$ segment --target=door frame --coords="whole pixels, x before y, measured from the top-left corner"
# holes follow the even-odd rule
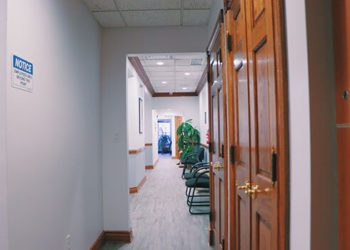
[[[175,125],[175,158],[178,159],[180,158],[180,152],[179,148],[178,143],[179,136],[178,136],[177,132],[176,132],[179,126],[182,122],[183,121],[183,117],[181,116],[174,116],[175,123],[174,127]]]
[[[213,128],[212,119],[212,79],[210,67],[210,52],[213,47],[215,42],[218,38],[223,39],[221,35],[224,30],[224,17],[223,10],[221,10],[217,18],[215,26],[210,38],[209,43],[206,49],[207,54],[208,80],[208,108],[209,140],[209,162],[212,162],[213,133],[212,128]],[[226,239],[224,249],[229,249],[227,248],[228,240],[228,225],[228,190],[227,157],[225,157],[224,162],[224,211],[225,209],[224,218],[225,223],[224,226],[224,238]],[[215,208],[214,199],[212,199],[214,192],[214,187],[212,178],[210,178],[210,213],[209,236],[209,243],[211,246],[214,245],[214,235],[215,219],[213,215],[213,209]],[[227,151],[227,114],[224,114],[224,144],[225,154]],[[226,97],[226,84],[223,84],[223,106],[226,107],[227,106]],[[213,176],[213,171],[212,164],[210,164],[210,176]],[[222,74],[223,82],[226,74],[226,72]],[[225,70],[225,67],[223,63],[222,69]],[[222,46],[222,41],[219,45]],[[221,54],[224,55],[224,53]]]
[[[276,80],[277,92],[276,96],[278,105],[277,106],[278,139],[277,144],[278,160],[277,158],[278,168],[278,222],[278,249],[282,250],[289,249],[290,206],[289,205],[290,198],[289,177],[289,146],[288,93],[287,63],[287,50],[285,24],[284,5],[283,0],[277,0],[273,6],[274,14],[273,18],[274,24],[274,33],[276,57]],[[229,201],[230,219],[230,245],[234,247],[236,243],[235,232],[235,215],[235,199],[236,188],[235,177],[235,166],[229,158],[229,189],[230,197]],[[232,68],[233,66],[233,52],[227,53],[227,63],[228,79],[227,84],[228,92],[228,120],[231,125],[235,118],[233,107],[234,101],[232,94],[233,88]],[[229,19],[235,12],[235,8],[239,0],[229,1],[225,0],[225,23],[229,25]],[[229,126],[229,143],[230,147],[234,145],[235,140],[233,126]],[[227,35],[233,35],[233,27],[228,25],[229,30],[226,30]]]

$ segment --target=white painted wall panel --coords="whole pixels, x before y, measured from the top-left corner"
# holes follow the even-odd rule
[[[65,236],[71,234],[71,249],[88,249],[98,236],[103,228],[102,203],[102,172],[100,110],[100,41],[101,35],[99,27],[83,3],[78,0],[66,0],[58,1],[36,0],[29,1],[11,0],[8,4],[8,59],[7,68],[10,73],[11,55],[15,54],[34,63],[34,93],[29,93],[10,87],[10,75],[7,80],[7,125],[8,173],[9,249],[58,250],[66,249]]]
[[[7,195],[7,175],[6,152],[6,87],[7,83],[6,74],[6,45],[7,35],[6,31],[7,25],[7,0],[0,0],[0,66],[0,249],[8,250],[8,227],[7,208],[8,204]]]
[[[157,111],[158,115],[178,115],[183,116],[183,121],[190,119],[192,119],[193,126],[200,129],[199,105],[199,97],[196,96],[192,97],[159,97],[153,98],[152,103],[152,109]]]
[[[290,201],[290,250],[309,250],[311,246],[310,236],[311,232],[311,164],[310,111],[310,99],[308,68],[307,33],[306,27],[305,4],[305,0],[285,1],[286,17],[287,41],[289,88],[289,107],[290,167],[290,184],[291,188]]]
[[[310,90],[311,159],[312,166],[311,173],[311,249],[323,250],[334,249],[338,249],[338,179],[337,162],[336,123],[336,101],[334,69],[333,40],[332,11],[332,0],[316,1],[318,0],[307,0],[306,4],[308,39],[309,70]]]

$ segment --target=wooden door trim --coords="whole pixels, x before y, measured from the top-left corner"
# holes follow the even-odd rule
[[[214,145],[213,144],[213,130],[212,109],[213,105],[212,100],[212,83],[213,79],[211,69],[210,70],[211,64],[211,52],[214,46],[216,41],[219,37],[220,33],[220,26],[223,22],[223,10],[221,10],[219,14],[213,31],[206,50],[207,52],[207,59],[208,81],[208,105],[209,109],[208,112],[209,138],[209,162],[212,162],[212,154]],[[215,222],[213,214],[213,210],[215,207],[214,201],[211,197],[210,202],[210,213],[209,236],[209,244],[212,245],[214,244],[214,230]],[[213,198],[213,180],[214,179],[210,178],[210,194]],[[210,168],[210,176],[213,176],[213,170],[211,165]]]
[[[180,157],[180,155],[178,143],[178,139],[179,137],[176,132],[179,126],[182,122],[183,118],[182,116],[175,116],[175,135],[176,133],[175,138],[175,159],[179,159]]]
[[[276,65],[277,69],[276,71],[277,93],[277,121],[279,125],[278,128],[278,150],[279,154],[278,161],[278,174],[279,186],[278,201],[279,227],[278,238],[280,239],[279,246],[281,250],[289,249],[289,241],[290,209],[289,202],[290,198],[289,179],[290,168],[289,163],[290,162],[289,155],[289,130],[288,111],[289,113],[288,104],[288,85],[286,56],[287,52],[285,23],[284,2],[283,0],[277,0],[273,6],[274,16],[274,31],[275,39]]]
[[[233,73],[233,48],[232,51],[227,54],[227,62],[228,76],[227,80],[228,96],[227,95],[228,101],[228,121],[230,125],[229,128],[229,144],[231,148],[235,143],[234,126],[235,120],[234,103],[233,88],[234,90],[233,81],[234,80]],[[229,172],[230,188],[229,186],[230,197],[229,201],[230,205],[230,229],[231,227],[230,234],[230,246],[236,246],[236,235],[235,231],[236,227],[236,214],[235,210],[236,198],[236,178],[234,168],[231,158],[228,165],[231,170]],[[228,28],[227,32],[232,36],[234,31],[233,24],[233,19],[234,17],[233,12],[230,8],[225,15],[225,20]],[[232,49],[233,47],[233,39],[232,41]]]
[[[209,40],[208,47],[207,45],[206,51],[209,53],[213,48],[213,46],[216,40],[219,35],[220,31],[220,24],[224,22],[223,17],[224,13],[222,9],[221,9],[216,21],[216,23],[213,30]],[[211,65],[208,65],[208,69],[209,71],[209,66]],[[210,61],[209,62],[210,64]],[[209,82],[209,79],[208,80]]]
[[[221,28],[221,46],[222,50],[221,54],[222,64],[222,91],[223,91],[222,95],[223,101],[222,99],[223,107],[223,123],[224,150],[223,154],[224,164],[224,238],[225,240],[224,245],[224,249],[228,249],[228,240],[229,242],[228,233],[228,229],[229,225],[228,214],[229,214],[228,209],[229,209],[228,202],[228,192],[229,188],[228,175],[228,167],[229,163],[228,161],[229,157],[228,150],[228,134],[229,136],[228,130],[227,122],[228,124],[227,101],[227,61],[227,57],[226,34],[225,26],[222,23]],[[223,21],[224,23],[224,18]]]
[[[211,84],[212,80],[211,71],[209,67],[211,67],[210,60],[210,53],[211,52],[207,51],[207,57],[208,77],[208,86],[207,84],[208,92],[208,116],[209,134],[208,138],[209,142],[209,162],[212,162],[212,155],[213,145],[212,141],[213,137],[212,132],[213,128],[212,121],[212,91]],[[209,245],[213,246],[214,242],[214,232],[213,230],[215,221],[213,219],[213,215],[212,217],[213,211],[214,203],[212,198],[210,200],[210,214],[209,219],[210,217],[209,226]],[[211,177],[210,179],[210,194],[212,197],[213,190],[212,191],[213,186],[213,182]],[[212,169],[210,165],[210,176],[214,176],[212,174]]]

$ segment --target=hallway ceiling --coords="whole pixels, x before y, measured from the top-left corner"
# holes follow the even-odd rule
[[[138,55],[139,58],[144,69],[147,74],[156,93],[195,92],[199,82],[206,67],[206,57],[205,53],[191,53],[189,54],[174,54],[158,55],[152,54]]]
[[[159,26],[182,26],[207,25],[209,20],[210,9],[214,0],[84,0],[96,19],[102,27],[136,27]]]

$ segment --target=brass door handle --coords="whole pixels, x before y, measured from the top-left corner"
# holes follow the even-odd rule
[[[270,188],[260,189],[260,186],[256,184],[253,184],[247,191],[246,189],[246,194],[248,194],[250,196],[254,199],[255,199],[257,194],[262,193],[268,193],[272,191],[272,189]]]
[[[243,185],[237,185],[237,189],[240,190],[244,190],[246,194],[249,189],[250,189],[251,185],[249,182],[245,182],[245,184]]]
[[[223,163],[222,165],[219,161],[217,162],[216,162],[212,164],[213,168],[217,170],[220,169],[224,168]]]

